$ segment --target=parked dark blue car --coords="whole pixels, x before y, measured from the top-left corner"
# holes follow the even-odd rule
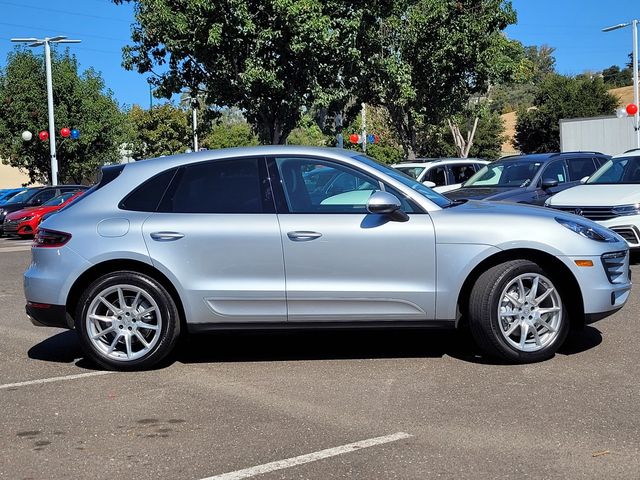
[[[520,155],[505,157],[484,167],[463,184],[462,188],[444,193],[445,196],[453,200],[461,200],[465,199],[505,201],[538,205],[543,205],[546,199],[558,192],[579,184],[582,179],[591,175],[611,157],[598,152],[564,152],[558,153]]]

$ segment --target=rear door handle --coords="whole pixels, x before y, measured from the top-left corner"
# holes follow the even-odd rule
[[[160,232],[154,232],[150,234],[152,239],[158,241],[174,241],[183,238],[184,234],[178,232],[162,231]]]
[[[307,231],[294,231],[286,233],[290,240],[299,242],[302,241],[310,241],[319,238],[323,235],[319,232]]]

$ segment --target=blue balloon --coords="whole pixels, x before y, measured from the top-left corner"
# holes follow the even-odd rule
[[[76,139],[78,138],[80,134],[79,130],[75,129],[73,129],[70,131],[70,135],[72,139]]]
[[[368,134],[367,137],[367,141],[369,144],[373,144],[375,142],[375,138],[374,134]]]

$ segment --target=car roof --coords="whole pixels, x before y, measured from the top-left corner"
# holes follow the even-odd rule
[[[392,165],[394,167],[407,167],[411,168],[420,167],[428,168],[434,165],[448,164],[461,163],[480,163],[485,164],[490,163],[489,161],[477,158],[444,158],[434,159],[428,162],[404,162]]]
[[[570,152],[555,152],[547,153],[527,154],[506,156],[499,159],[495,162],[515,161],[545,162],[557,157],[570,156],[574,157],[577,156],[590,156],[597,155],[605,157],[610,157],[600,152],[592,151],[572,151]]]

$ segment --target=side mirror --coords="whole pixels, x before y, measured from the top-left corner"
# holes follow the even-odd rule
[[[430,181],[424,181],[423,184],[424,185],[430,188],[432,188],[436,187],[436,184],[434,182]]]
[[[392,220],[401,221],[407,221],[409,218],[407,214],[401,210],[401,201],[394,195],[390,193],[382,191],[375,191],[368,199],[366,207],[368,212],[374,214],[389,214]]]
[[[589,178],[589,176],[584,176],[586,177],[583,177],[580,181],[581,184],[585,184]]]
[[[558,181],[557,179],[545,178],[547,179],[543,179],[541,186],[543,190],[545,190],[559,186],[558,185]]]

